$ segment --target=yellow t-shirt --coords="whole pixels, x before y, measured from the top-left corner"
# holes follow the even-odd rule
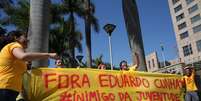
[[[194,91],[198,90],[196,86],[194,78],[195,74],[195,73],[194,69],[190,77],[186,76],[184,76],[184,78],[186,85],[186,90],[189,91]]]
[[[12,54],[12,50],[15,48],[24,48],[19,43],[15,42],[8,44],[4,47],[2,49],[0,53],[0,89],[9,89],[14,90],[20,92],[22,88],[22,76],[23,74],[26,70],[27,69],[25,61],[20,60],[13,56],[15,55]]]

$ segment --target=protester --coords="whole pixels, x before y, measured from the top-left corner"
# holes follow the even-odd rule
[[[58,68],[62,68],[64,66],[61,59],[57,59],[55,62],[56,67]]]
[[[27,43],[28,41],[26,37],[26,34],[20,31],[13,31],[12,34],[14,39],[9,39],[9,41],[10,43],[6,45],[1,49],[0,56],[0,82],[0,101],[16,101],[16,96],[17,98],[18,93],[22,91],[22,77],[23,73],[27,70],[26,63],[26,61],[30,61],[40,59],[46,59],[51,58],[55,59],[58,58],[58,57],[56,53],[43,53],[29,52],[25,52],[25,50],[27,47]]]
[[[106,69],[106,65],[104,63],[100,63],[98,66],[98,69],[105,70]]]
[[[135,63],[135,65],[129,66],[127,65],[127,61],[124,60],[120,62],[120,70],[127,70],[132,71],[136,71],[139,66],[140,62],[139,60],[139,56],[136,52],[135,54],[136,65]]]
[[[129,70],[127,63],[128,62],[124,60],[120,62],[119,67],[120,65],[120,70]]]
[[[197,90],[197,85],[196,87],[194,76],[195,78],[195,72],[194,68],[190,67],[185,67],[187,68],[184,68],[185,75],[184,78],[186,90],[185,101],[199,101],[199,98],[197,92],[198,88]]]

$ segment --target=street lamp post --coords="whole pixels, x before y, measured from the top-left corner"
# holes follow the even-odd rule
[[[116,25],[112,24],[107,24],[102,28],[108,33],[109,45],[110,58],[111,70],[113,70],[113,66],[112,55],[112,50],[111,37],[112,33],[116,27]]]

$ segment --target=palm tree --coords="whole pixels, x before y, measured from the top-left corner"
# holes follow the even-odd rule
[[[81,8],[79,0],[64,0],[63,3],[63,4],[66,9],[66,11],[64,8],[63,12],[64,10],[64,14],[67,13],[69,13],[69,16],[68,21],[70,25],[70,27],[68,27],[69,31],[68,38],[68,47],[69,47],[67,51],[66,49],[67,54],[70,58],[68,59],[70,59],[70,63],[72,63],[68,66],[72,67],[76,67],[75,60],[74,62],[75,58],[75,46],[76,42],[75,44],[76,41],[74,40],[75,38],[74,39],[76,32],[75,28],[76,22],[76,20],[74,15],[77,14],[79,16],[83,15],[82,14],[81,10],[80,10]]]
[[[80,11],[79,13],[80,7],[81,6],[77,5],[81,3],[77,1],[79,0],[64,0],[62,1],[63,5],[61,5],[60,9],[61,11],[59,15],[60,16],[62,17],[62,15],[64,16],[69,13],[70,13],[69,21],[71,21],[67,23],[70,23],[69,32],[68,36],[66,36],[67,40],[64,40],[68,42],[64,43],[64,46],[65,44],[68,48],[68,50],[64,50],[63,53],[63,55],[68,55],[65,57],[70,58],[70,63],[72,63],[68,66],[75,67],[75,63],[73,59],[75,59],[75,49],[74,51],[75,45],[77,45],[75,40],[76,40],[74,37],[76,33],[75,26],[75,20],[74,20],[75,18],[73,13],[75,12],[78,14],[76,15],[81,15]],[[47,28],[48,24],[47,19],[46,19],[45,20],[45,15],[44,17],[40,17],[42,18],[41,21],[47,21],[43,23],[45,23],[45,30],[47,30]],[[49,8],[47,4],[49,4],[49,3],[47,0],[45,5],[45,1],[39,1],[43,3],[42,7],[47,6],[46,9],[48,9]],[[37,14],[42,14],[46,12],[47,14],[45,14],[48,19],[48,11],[48,10]],[[34,33],[32,33],[33,31],[31,29],[31,32],[32,34],[31,37],[32,37],[33,34],[34,36]],[[33,23],[31,19],[31,28]],[[45,31],[41,29],[38,29],[42,31],[41,32]],[[44,24],[40,22],[39,22],[38,24]],[[66,22],[65,24],[62,26],[66,26]],[[46,47],[44,51],[46,51],[47,47]],[[36,35],[35,36],[39,37],[40,36]],[[40,32],[35,31],[38,33]],[[41,9],[44,10],[44,9],[45,8]],[[35,26],[36,28],[38,27],[36,26]],[[64,28],[65,30],[66,30],[66,28]],[[47,37],[49,36],[47,35],[46,35]],[[33,3],[35,2],[34,0]],[[46,40],[45,43],[47,42]],[[65,31],[63,31],[65,32],[67,31]],[[32,19],[32,16],[31,17]],[[41,34],[42,36],[42,33]],[[33,41],[34,43],[34,40]],[[37,50],[37,47],[36,48]]]
[[[103,63],[102,59],[103,57],[103,55],[100,55],[100,56],[92,60],[93,64],[93,67],[97,68],[100,63]]]
[[[1,0],[0,3],[0,8],[10,8],[11,6],[12,3],[13,5],[13,0]]]
[[[30,26],[29,36],[27,37],[32,37],[28,40],[30,40],[29,49],[27,50],[34,52],[48,52],[48,46],[49,34],[48,30],[49,26],[49,12],[50,0],[31,0],[30,3],[30,21],[29,28]],[[41,60],[39,61],[33,61],[32,64],[33,67],[46,66],[48,66],[48,60]]]
[[[105,62],[102,60],[103,56],[102,53],[100,56],[94,59],[92,59],[92,64],[93,62],[92,67],[92,68],[96,68],[96,70],[98,66],[101,62],[102,63],[106,65],[106,69],[109,70],[111,69],[111,64],[107,62]],[[114,70],[119,70],[119,69],[114,67]]]
[[[92,57],[91,53],[92,55],[91,50],[91,26],[92,24],[96,32],[100,31],[99,30],[98,20],[96,19],[94,15],[95,11],[95,6],[89,1],[91,0],[84,0],[85,7],[84,5],[85,13],[84,19],[85,27],[85,34],[86,40],[87,60],[87,65],[88,67],[92,67]]]
[[[28,31],[29,27],[29,16],[30,4],[29,0],[19,0],[15,3],[17,4],[12,4],[12,2],[6,2],[7,6],[2,6],[3,10],[6,14],[8,16],[4,17],[6,18],[0,19],[0,21],[3,26],[7,26],[11,24],[16,26],[18,30]],[[61,15],[65,13],[69,13],[68,9],[64,8],[64,5],[55,4],[51,4],[50,8],[51,10],[51,23],[50,28],[52,26],[51,25],[60,24],[62,23],[60,22],[62,17]],[[79,37],[78,39],[76,35],[79,33],[75,34],[72,33],[73,35],[69,35],[65,37],[71,36],[72,37],[68,39],[70,39],[74,38],[74,36],[74,34],[76,39],[70,40],[71,43],[76,44],[73,47],[76,45],[76,47],[79,47],[79,52],[81,52],[81,42]],[[50,36],[54,36],[56,38],[60,37],[60,38],[63,38],[56,34],[55,33],[60,33],[59,30],[54,30],[59,27],[54,27],[50,29],[50,33],[51,31]],[[50,49],[53,49],[53,47],[56,49],[60,50],[61,47],[57,47],[51,46],[53,44],[50,44]],[[68,25],[75,26],[74,24],[69,24],[71,23],[71,19],[68,20]],[[70,29],[73,27],[68,27],[65,29]],[[63,41],[63,43],[58,43],[61,44],[68,43]],[[5,2],[0,3],[5,5]],[[54,42],[49,42],[52,43],[56,43]],[[72,44],[67,44],[70,45],[72,46]],[[62,51],[58,51],[56,52],[60,52]],[[74,50],[73,53],[71,54],[74,54]],[[74,41],[76,42],[71,42]],[[53,31],[54,33],[52,33]],[[69,48],[68,49],[69,51]]]
[[[73,54],[74,54],[74,49],[77,48],[79,52],[82,52],[82,48],[81,43],[82,37],[81,32],[80,32],[76,30],[75,29],[74,33],[70,33],[72,32],[69,30],[72,26],[70,22],[72,21],[70,20],[65,21],[64,18],[61,20],[60,21],[58,27],[55,27],[52,29],[51,30],[49,45],[51,46],[50,49],[51,50],[55,51],[57,53],[63,57],[62,59],[64,63],[65,66],[68,67],[75,67],[76,63],[76,62],[75,58],[71,57],[68,53],[72,52],[71,50],[73,50]],[[68,52],[66,55],[65,52]],[[70,36],[72,37],[69,37]]]
[[[26,32],[28,31],[29,23],[29,11],[30,7],[29,2],[28,0],[20,0],[16,3],[18,4],[7,3],[7,6],[1,6],[4,8],[2,8],[4,12],[5,12],[7,16],[1,19],[0,18],[0,22],[3,26],[7,26],[11,24],[16,26],[16,28]]]
[[[91,6],[90,13],[87,12],[90,10],[87,10],[82,0],[63,0],[64,8],[64,9],[65,13],[68,11],[65,11],[66,10],[70,11],[69,12],[69,18],[71,21],[72,27],[70,29],[72,34],[73,32],[74,34],[75,27],[74,27],[76,23],[75,16],[76,14],[79,17],[83,18],[85,22],[85,25],[86,25],[86,22],[89,22],[90,20],[90,28],[89,25],[85,26],[85,30],[86,34],[85,38],[86,37],[87,53],[87,66],[90,67],[91,67],[92,62],[91,57],[91,23],[93,26],[95,31],[98,32],[99,30],[99,28],[98,21],[94,15],[95,11],[95,7],[91,2],[90,4]],[[74,57],[74,54],[70,55],[73,57]],[[73,53],[72,51],[71,53]],[[88,19],[89,18],[91,19]]]
[[[82,0],[63,0],[61,4],[51,4],[50,8],[51,10],[51,25],[58,25],[56,24],[60,23],[60,19],[68,15],[69,15],[68,20],[68,21],[71,25],[72,26],[67,29],[69,29],[69,33],[72,33],[68,36],[70,40],[74,38],[74,33],[76,33],[75,29],[76,29],[76,15],[81,18],[85,19],[85,15],[87,15],[86,10],[87,9],[83,9],[83,4]],[[8,25],[9,24],[13,24],[17,26],[19,28],[17,29],[25,30],[29,29],[30,25],[26,23],[29,23],[29,14],[28,12],[30,7],[29,6],[29,2],[26,1],[28,0],[17,0],[22,3],[19,3],[19,4],[18,8],[11,8],[16,6],[9,6],[5,8],[9,8],[9,10],[6,10],[7,15],[12,16],[7,18],[10,18],[6,20],[4,19],[3,18],[3,22]],[[91,6],[91,12],[89,16],[92,24],[96,32],[97,31],[98,33],[99,29],[98,20],[97,20],[93,14],[94,14],[95,10],[95,7],[92,3]],[[74,48],[72,48],[74,43],[73,41],[77,40],[79,43],[80,41],[76,39],[76,34],[75,35],[75,39],[70,41],[72,41],[68,44],[71,48],[71,50],[66,52],[73,58],[74,58]],[[51,26],[50,27],[50,34],[54,34],[57,35],[55,31],[56,30],[52,31]],[[87,37],[88,39],[87,44],[88,42],[91,48],[91,45],[91,43],[90,38]],[[14,21],[17,20],[14,18],[18,18],[18,21]],[[19,22],[24,22],[25,24],[22,23],[22,24]],[[20,10],[22,9],[27,9],[25,10]],[[50,44],[50,47],[52,50],[51,46]],[[8,4],[11,5],[12,3]],[[91,55],[91,52],[87,52],[90,53]],[[31,33],[31,32],[32,31],[28,32]],[[19,12],[22,11],[24,12]],[[19,13],[14,13],[17,12]],[[2,21],[1,19],[0,22]],[[15,23],[18,22],[20,23]],[[25,1],[25,3],[23,2]],[[67,21],[66,19],[65,21]],[[86,29],[88,29],[87,27]],[[80,45],[79,47],[81,47]],[[90,47],[90,51],[91,49]],[[18,11],[15,11],[16,10]],[[25,15],[27,16],[24,16]],[[31,26],[31,23],[30,24]],[[53,32],[55,33],[52,33]]]
[[[133,62],[134,64],[138,64],[138,60],[139,62],[139,66],[138,70],[143,71],[147,71],[145,61],[145,56],[144,52],[143,43],[141,32],[140,24],[139,19],[137,7],[135,0],[122,0],[123,10],[125,22],[128,34],[129,42],[130,47],[132,52]]]
[[[9,17],[6,18],[8,19],[3,19],[4,23],[3,21],[2,24],[12,24],[16,25],[17,28],[24,31],[28,31],[29,29],[29,33],[28,37],[30,41],[29,48],[28,50],[30,51],[41,52],[47,52],[48,50],[48,36],[49,38],[48,30],[49,22],[48,24],[49,7],[50,1],[48,0],[31,0],[30,5],[31,3],[31,8],[29,5],[29,1],[27,0],[17,0],[17,4],[11,2],[9,2],[13,0],[5,0],[5,1],[0,3],[1,4],[6,4],[6,6],[1,6],[4,7],[4,10]],[[33,62],[32,64],[34,67],[43,66],[47,66],[47,61],[46,61],[42,60],[44,61]],[[29,15],[29,9],[30,11],[30,16]],[[30,18],[30,20],[29,21],[29,16]]]

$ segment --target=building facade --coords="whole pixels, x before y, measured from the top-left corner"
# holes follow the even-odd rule
[[[153,72],[166,73],[170,74],[174,74],[183,75],[184,74],[183,71],[184,64],[180,63],[176,64],[175,64],[168,66],[167,66],[163,68],[157,69],[159,70],[151,71]]]
[[[175,33],[177,44],[178,49],[179,57],[180,62],[183,62],[187,64],[191,64],[195,62],[197,62],[201,60],[201,0],[168,0],[170,12]]]
[[[159,69],[159,64],[158,57],[156,52],[153,52],[151,53],[146,56],[146,60],[147,70],[149,72],[155,71]]]

